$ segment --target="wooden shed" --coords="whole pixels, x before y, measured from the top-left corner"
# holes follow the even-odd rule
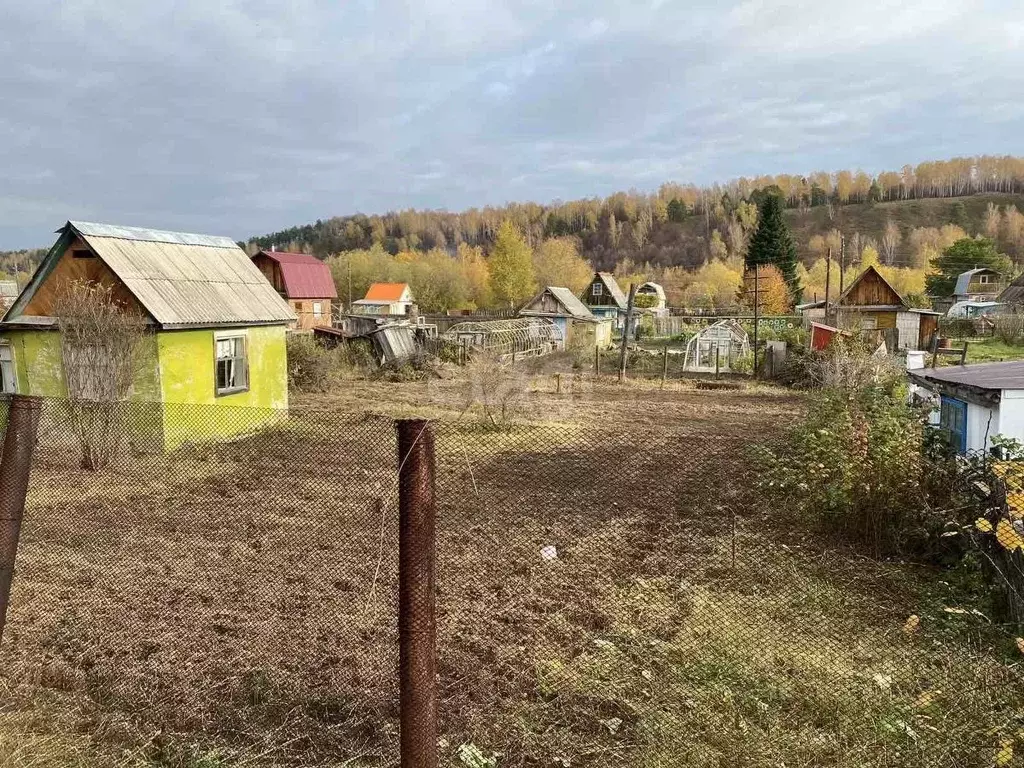
[[[898,349],[923,349],[928,347],[932,336],[936,330],[940,313],[925,309],[911,307],[872,264],[859,275],[838,299],[835,309],[837,326],[868,331],[878,331],[881,336],[896,336]]]

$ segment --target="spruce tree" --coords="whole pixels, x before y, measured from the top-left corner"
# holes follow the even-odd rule
[[[746,268],[751,269],[760,265],[773,265],[777,267],[785,279],[794,303],[799,302],[802,289],[799,284],[796,273],[797,261],[796,249],[783,216],[782,198],[775,194],[769,194],[764,196],[760,202],[757,228],[750,240],[745,261]]]

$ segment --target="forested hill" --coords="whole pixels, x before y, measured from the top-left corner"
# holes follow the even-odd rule
[[[627,259],[637,265],[698,267],[710,257],[733,253],[744,247],[748,226],[735,214],[730,221],[692,211],[680,220],[651,218],[648,233],[636,232],[626,215],[617,220],[618,235],[609,230],[610,216],[596,226],[575,230],[562,226],[550,207],[537,206],[527,217],[521,209],[535,207],[515,205],[504,208],[453,214],[442,212],[408,211],[380,216],[356,216],[339,217],[251,239],[250,250],[274,246],[281,250],[310,252],[322,257],[349,250],[367,248],[378,242],[392,254],[407,250],[427,250],[437,247],[453,249],[459,242],[488,246],[502,218],[513,218],[534,245],[551,236],[570,234],[578,237],[581,254],[597,268],[610,270]],[[1024,213],[1024,193],[981,193],[957,198],[933,198],[786,209],[785,215],[802,259],[808,263],[823,255],[818,235],[828,248],[830,232],[842,231],[850,254],[858,254],[869,244],[883,252],[887,228],[895,224],[902,233],[887,263],[906,267],[917,263],[913,231],[956,224],[969,234],[992,233],[988,207],[1013,208]],[[1024,230],[1017,239],[1008,231],[1000,239],[1004,251],[1017,259],[1024,259]]]
[[[815,235],[826,239],[833,229],[853,241],[855,255],[866,244],[874,244],[890,264],[911,264],[914,260],[913,230],[953,224],[972,234],[1000,229],[1006,251],[1017,259],[1024,257],[1024,229],[1016,233],[1016,214],[1024,209],[1024,157],[975,157],[923,163],[872,177],[862,172],[815,173],[808,176],[783,175],[744,179],[704,188],[691,185],[665,184],[655,193],[620,192],[603,199],[595,198],[549,204],[519,203],[460,212],[409,210],[378,215],[341,216],[251,239],[249,247],[303,250],[322,256],[379,245],[391,253],[441,248],[453,252],[460,243],[489,248],[502,221],[510,218],[533,246],[551,237],[574,236],[581,252],[596,268],[609,269],[625,261],[657,267],[697,267],[712,257],[741,254],[756,217],[756,197],[771,188],[786,200],[786,217],[804,261],[817,257]],[[995,226],[991,206],[1012,209],[1007,227]],[[888,227],[890,248],[881,246]]]

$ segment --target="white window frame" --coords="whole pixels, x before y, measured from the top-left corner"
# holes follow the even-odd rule
[[[603,284],[599,282],[595,282],[592,286],[592,296],[603,296]]]
[[[323,307],[321,302],[314,301],[312,304],[312,314],[314,318],[321,318],[323,315]]]
[[[18,392],[17,380],[17,372],[14,357],[13,345],[8,341],[0,341],[0,394],[15,394]],[[3,356],[6,351],[6,358]]]
[[[978,276],[978,282],[981,284],[989,284],[991,276],[986,274],[982,274]]]
[[[219,397],[249,391],[248,338],[245,331],[231,331],[214,333],[214,380],[215,396]],[[220,387],[219,374],[221,360],[241,361],[241,366],[235,368],[235,384],[231,386]],[[237,346],[234,355],[224,358],[220,357],[219,351],[220,343],[226,341],[241,342],[241,357],[237,353]],[[237,383],[239,373],[241,377],[241,383]]]

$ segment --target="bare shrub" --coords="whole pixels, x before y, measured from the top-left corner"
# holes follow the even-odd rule
[[[837,337],[826,350],[806,355],[803,359],[804,384],[812,388],[853,391],[874,385],[887,386],[901,378],[903,370],[894,356],[886,354],[876,354],[869,346],[860,340]]]
[[[81,451],[81,468],[95,470],[105,467],[118,453],[123,435],[122,410],[118,404],[128,399],[140,369],[144,339],[146,335],[146,320],[137,312],[116,299],[111,288],[87,281],[76,280],[65,283],[56,295],[54,312],[58,323],[70,421]]]
[[[354,352],[347,344],[331,348],[319,342],[312,334],[302,333],[289,333],[286,339],[289,387],[293,390],[301,392],[325,392],[343,375],[354,368]]]
[[[1017,344],[1021,342],[1024,337],[1024,315],[1012,314],[1005,314],[993,317],[993,335],[1000,340],[1007,344]]]
[[[497,356],[480,353],[472,357],[466,367],[465,412],[476,412],[483,427],[496,430],[507,430],[512,428],[516,422],[525,417],[527,410],[528,379],[525,372],[511,363],[502,363]]]

